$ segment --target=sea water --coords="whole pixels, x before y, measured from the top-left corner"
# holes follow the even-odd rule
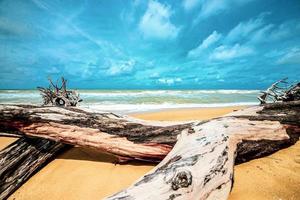
[[[254,105],[258,104],[257,97],[259,90],[77,90],[83,100],[78,106],[97,110],[98,111],[104,111],[120,113],[145,112],[165,109],[186,108],[217,107],[248,105]],[[9,104],[33,104],[42,105],[42,99],[38,90],[0,90],[0,103]]]

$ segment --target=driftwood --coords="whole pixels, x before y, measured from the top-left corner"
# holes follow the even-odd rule
[[[289,78],[284,78],[274,83],[265,91],[261,91],[261,94],[257,97],[261,104],[264,104],[270,102],[276,102],[280,101],[284,102],[289,101],[295,101],[300,100],[300,82],[298,82],[294,84],[290,84],[287,80]]]
[[[74,145],[89,147],[110,153],[118,157],[120,161],[137,160],[143,160],[153,162],[158,162],[162,160],[157,166],[127,189],[107,199],[218,199],[226,199],[232,186],[233,180],[233,164],[244,162],[248,160],[266,155],[293,144],[299,139],[300,129],[300,100],[290,102],[281,102],[250,108],[222,117],[206,121],[181,124],[173,124],[143,121],[124,116],[120,116],[109,113],[94,113],[79,109],[72,108],[0,105],[0,131],[16,134],[21,133],[30,137],[37,137]],[[150,190],[154,192],[144,192]]]
[[[153,124],[109,113],[94,113],[74,108],[26,106],[18,106],[0,105],[0,131],[5,132],[11,132],[14,134],[23,134],[27,136],[44,138],[59,142],[92,148],[110,153],[118,157],[120,162],[131,160],[140,160],[152,162],[157,162],[161,161],[174,145],[177,140],[177,136],[183,130],[190,127],[192,123],[175,125],[163,124],[164,123]]]
[[[37,87],[40,92],[43,99],[43,105],[62,106],[66,106],[64,107],[71,106],[76,106],[80,101],[81,103],[82,99],[80,99],[79,95],[76,91],[72,90],[67,90],[67,80],[62,77],[61,80],[61,86],[58,85],[58,80],[56,84],[54,84],[50,78],[48,79],[50,83],[49,87],[47,88],[41,87]]]
[[[0,152],[0,199],[6,199],[10,195],[17,189],[42,167],[46,164],[60,151],[64,149],[67,145],[60,143],[55,142],[44,139],[22,137],[22,138],[17,140],[13,143]]]

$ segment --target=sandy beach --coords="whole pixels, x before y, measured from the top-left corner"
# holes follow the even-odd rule
[[[92,200],[97,199],[200,200],[300,200],[300,0],[180,0],[26,0],[0,0],[0,152],[0,200]]]
[[[114,157],[88,149],[75,147],[69,150],[59,156],[26,182],[23,186],[12,195],[9,199],[21,200],[58,199],[74,200],[85,199],[100,199],[127,187],[138,178],[155,166],[144,163],[132,163],[124,165],[114,164]],[[293,146],[279,151],[269,156],[248,162],[235,167],[235,180],[233,190],[230,196],[229,200],[268,199],[266,200],[281,199],[295,200],[300,198],[300,141]],[[133,114],[134,117],[149,120],[184,121],[185,120],[202,120],[217,117],[241,108],[243,107],[226,107],[222,108],[181,109],[137,114]],[[3,148],[15,140],[12,138],[6,138],[2,137],[0,140],[0,148]]]
[[[148,120],[170,121],[179,121],[200,120],[204,120],[213,118],[221,116],[239,109],[246,108],[242,106],[233,106],[235,107],[231,107],[209,108],[202,108],[180,109],[174,109],[164,110],[156,112],[148,112],[132,114],[131,116],[141,119]]]

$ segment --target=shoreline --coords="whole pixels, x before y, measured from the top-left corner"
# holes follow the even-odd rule
[[[171,105],[177,105],[175,106],[153,108],[159,104],[112,104],[108,106],[105,104],[93,104],[95,103],[87,104],[80,104],[79,103],[78,108],[93,110],[95,110],[101,112],[112,112],[125,115],[136,115],[148,113],[158,113],[166,111],[188,110],[201,109],[219,109],[234,108],[234,107],[238,108],[256,106],[260,104],[257,102],[240,102],[236,103],[217,103],[205,104],[207,103],[199,104],[189,104],[191,103],[183,104],[168,104]],[[152,108],[145,108],[144,110],[130,111],[126,111],[132,109],[121,110],[121,111],[114,108],[116,106],[129,106],[135,108],[135,107],[146,106],[152,106]],[[21,105],[38,106],[42,106],[42,102],[36,103],[31,103],[11,102],[0,102],[0,105]],[[100,109],[105,106],[110,107],[115,109],[110,110]]]
[[[158,89],[150,90],[100,90],[94,89],[96,90],[77,90],[84,102],[79,103],[78,107],[96,110],[96,111],[111,112],[128,115],[132,114],[148,112],[158,112],[171,109],[193,109],[219,107],[217,108],[236,106],[249,106],[258,105],[257,96],[259,94],[259,90],[220,89],[201,90],[197,89],[177,90],[156,90]],[[41,105],[43,101],[42,101],[39,90],[11,90],[1,91],[0,89],[0,104],[26,104],[33,105],[37,104]]]

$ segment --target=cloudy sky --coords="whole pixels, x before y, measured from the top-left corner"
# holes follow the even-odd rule
[[[83,1],[61,0],[0,0],[0,88],[33,88],[39,85],[47,85],[47,77],[57,78],[64,75],[69,80],[73,88],[141,89],[263,89],[276,80],[287,76],[292,80],[300,79],[300,0],[170,0],[169,1],[145,0],[89,0]]]

